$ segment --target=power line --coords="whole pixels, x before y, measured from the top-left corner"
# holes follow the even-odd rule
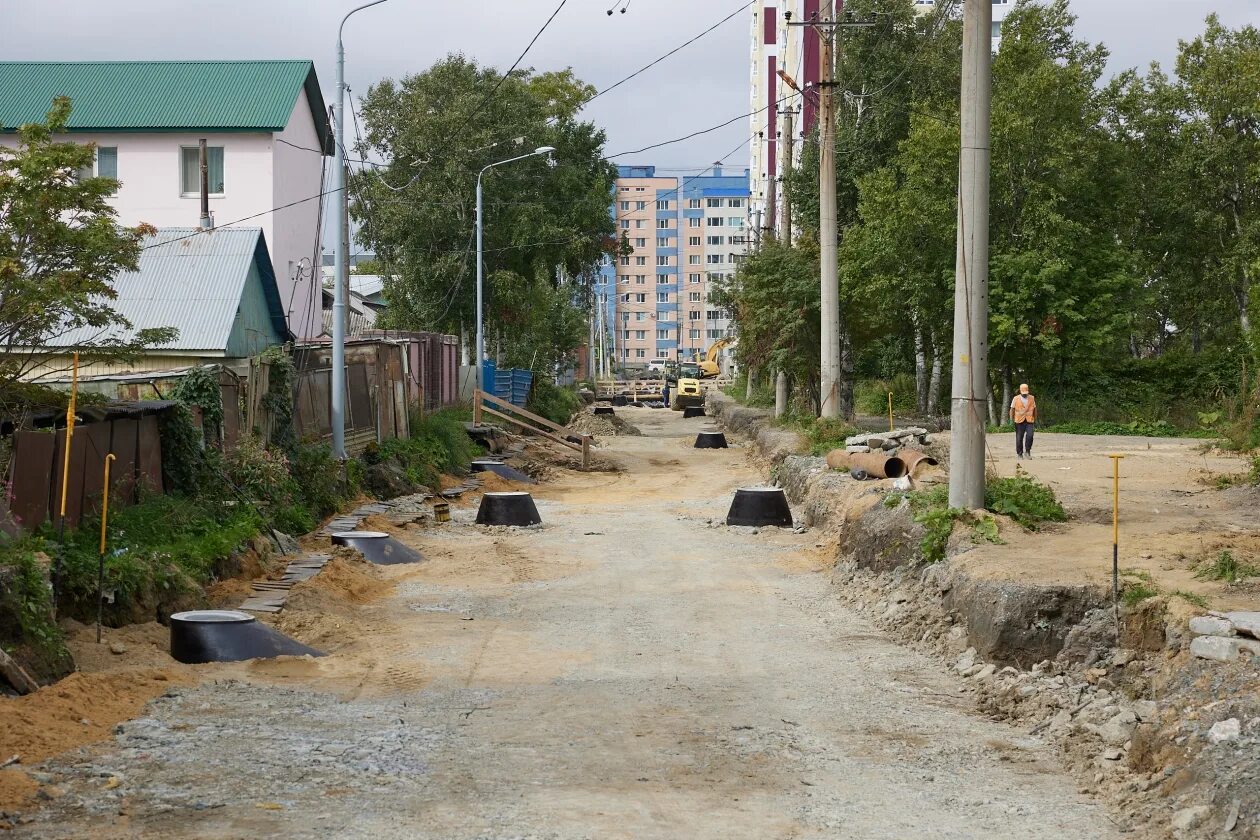
[[[622,79],[596,93],[582,103],[582,107],[634,78],[702,38],[753,5],[751,0],[728,15],[687,41]]]
[[[481,110],[494,96],[502,85],[517,68],[528,53],[566,4],[568,0],[562,0],[559,4],[520,54],[506,73],[502,74],[493,87],[469,114],[460,129],[455,130],[457,135]]]
[[[747,113],[742,114],[714,126],[696,131],[681,137],[652,144],[639,149],[622,152],[605,156],[603,159],[610,160],[614,158],[643,152],[685,141],[689,139],[716,131],[740,120],[748,118],[765,111],[792,98],[790,94],[778,100]]]

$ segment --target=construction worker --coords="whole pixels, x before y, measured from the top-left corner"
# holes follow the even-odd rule
[[[670,407],[670,384],[668,378],[664,379],[663,394],[663,401],[665,409]]]
[[[1015,425],[1016,433],[1015,441],[1017,458],[1032,458],[1032,450],[1037,411],[1035,397],[1031,394],[1028,384],[1020,384],[1019,393],[1013,398],[1010,408],[1010,416]]]

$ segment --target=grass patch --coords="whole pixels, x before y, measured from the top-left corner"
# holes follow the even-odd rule
[[[892,509],[905,502],[910,508],[914,521],[924,527],[925,535],[920,543],[920,551],[926,563],[934,563],[944,560],[955,521],[968,522],[976,539],[997,544],[1001,543],[996,520],[988,516],[976,517],[969,511],[948,506],[948,487],[941,486],[925,491],[895,492],[885,498],[884,505]]]
[[[1199,594],[1190,592],[1183,590],[1176,590],[1171,593],[1171,596],[1180,598],[1202,609],[1206,609],[1210,606],[1207,598]]]
[[[457,409],[442,409],[422,415],[414,411],[411,418],[411,437],[406,439],[391,439],[367,450],[364,455],[364,462],[370,465],[392,460],[400,466],[408,482],[415,486],[437,487],[441,473],[463,474],[467,471],[469,463],[479,453],[479,449],[469,436],[464,426],[464,412]]]
[[[835,449],[844,449],[846,438],[862,433],[858,429],[839,418],[822,418],[804,417],[797,415],[788,415],[776,421],[780,426],[794,430],[805,438],[809,455],[822,456]]]
[[[1246,578],[1260,576],[1260,568],[1238,560],[1228,551],[1222,551],[1215,559],[1200,566],[1195,573],[1195,577],[1200,579],[1233,583]]]
[[[1151,584],[1144,581],[1125,581],[1122,588],[1121,596],[1125,605],[1131,608],[1145,600],[1160,595],[1158,588]]]
[[[1015,477],[990,479],[986,484],[985,505],[987,510],[1010,517],[1029,530],[1036,530],[1041,523],[1049,521],[1058,522],[1067,520],[1067,516],[1050,487],[1035,480],[1017,464]]]
[[[1106,435],[1156,437],[1210,437],[1214,434],[1205,429],[1182,429],[1165,420],[1136,420],[1125,423],[1106,421],[1071,421],[1039,427],[1037,431],[1063,434],[1086,435]]]

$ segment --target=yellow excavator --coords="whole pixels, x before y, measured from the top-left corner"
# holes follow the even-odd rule
[[[718,377],[721,372],[718,361],[721,350],[733,343],[734,339],[730,337],[726,337],[714,342],[708,349],[703,358],[698,352],[694,355],[693,363],[697,366],[700,379]]]

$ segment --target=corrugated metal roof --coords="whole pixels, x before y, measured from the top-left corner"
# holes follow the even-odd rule
[[[384,277],[379,275],[360,275],[350,274],[348,279],[350,290],[366,298],[384,292]]]
[[[94,326],[74,329],[47,342],[50,347],[74,347],[132,338],[137,330],[170,327],[180,330],[176,341],[154,349],[161,351],[225,351],[250,270],[261,249],[260,270],[264,270],[263,283],[272,286],[267,300],[279,312],[279,298],[260,228],[224,228],[201,232],[196,228],[164,228],[144,240],[138,271],[120,273],[112,283],[118,296],[109,305],[132,324],[132,330],[113,329],[104,333]]]
[[[0,62],[0,130],[11,131],[21,124],[42,121],[56,96],[70,96],[74,108],[67,124],[71,131],[175,131],[179,130],[280,131],[286,126],[301,90],[306,89],[316,127],[327,148],[328,121],[311,60],[274,60],[268,61],[10,62]]]

